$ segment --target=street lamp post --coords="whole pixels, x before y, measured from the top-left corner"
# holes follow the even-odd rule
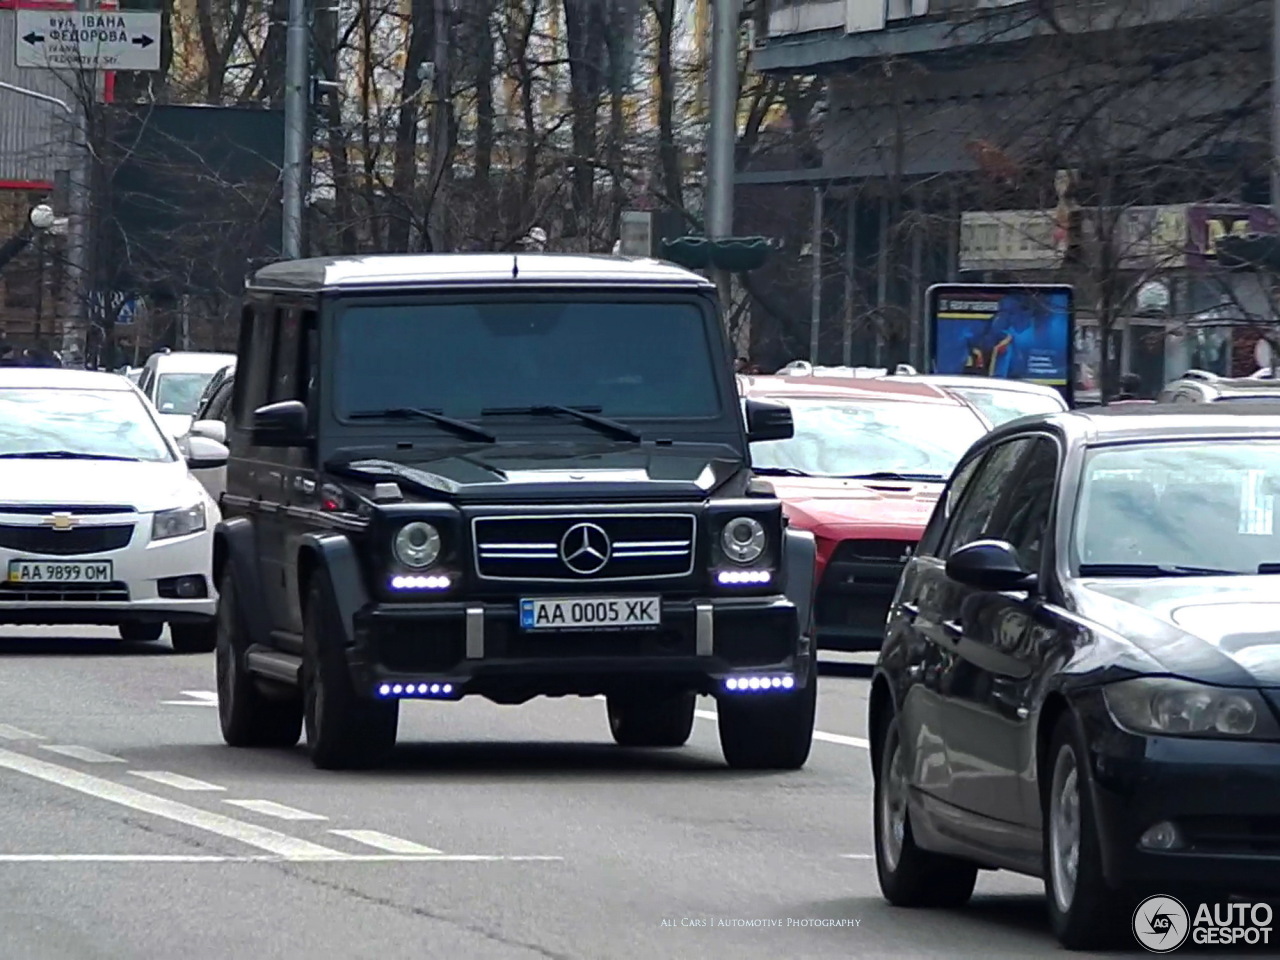
[[[733,224],[733,188],[738,88],[737,63],[740,0],[712,0],[713,13],[712,24],[709,130],[705,181],[706,233],[710,240],[721,240],[732,235]],[[723,306],[727,310],[730,305],[730,274],[722,269],[716,271],[716,280]]]
[[[309,45],[306,17],[306,0],[289,0],[286,40],[285,95],[285,135],[282,184],[282,257],[295,260],[301,256],[305,186],[304,173],[307,152],[308,112]]]

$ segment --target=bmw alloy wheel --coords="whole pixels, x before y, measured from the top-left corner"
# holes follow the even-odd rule
[[[1075,899],[1080,856],[1081,832],[1081,801],[1079,785],[1079,772],[1074,750],[1064,745],[1056,758],[1051,785],[1048,823],[1050,868],[1054,896],[1058,910],[1065,914],[1070,911]]]
[[[891,871],[896,871],[905,840],[907,813],[907,777],[903,768],[904,760],[898,736],[894,735],[888,745],[890,753],[883,770],[880,794],[880,814],[881,847],[886,867]]]

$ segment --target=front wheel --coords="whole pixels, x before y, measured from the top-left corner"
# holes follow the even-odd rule
[[[393,750],[397,734],[399,701],[377,701],[359,694],[352,683],[339,631],[335,628],[337,620],[321,577],[317,576],[310,587],[304,620],[303,661],[304,718],[308,750],[314,765],[321,769],[351,769],[372,767],[382,763]]]
[[[873,808],[875,855],[879,885],[886,900],[898,907],[960,907],[969,901],[976,883],[977,867],[964,861],[924,850],[916,844],[909,820],[907,759],[901,745],[899,722],[896,715],[885,727],[879,753],[880,763],[875,780]]]
[[[175,652],[180,654],[195,653],[207,653],[216,650],[217,630],[216,620],[211,619],[207,621],[191,623],[170,623],[171,644]]]
[[[696,694],[692,693],[677,693],[669,696],[653,698],[633,695],[623,696],[612,695],[606,700],[610,729],[616,743],[624,747],[678,747],[684,745],[690,737],[695,717]]]
[[[796,770],[804,766],[810,753],[815,719],[818,676],[816,658],[812,653],[808,658],[807,681],[801,689],[782,693],[749,692],[721,697],[718,702],[718,726],[722,751],[729,766],[738,769],[763,770]]]
[[[1044,878],[1051,924],[1062,945],[1072,950],[1100,950],[1123,943],[1133,899],[1107,885],[1102,865],[1101,844],[1093,809],[1086,786],[1087,754],[1073,716],[1066,714],[1058,721],[1051,741],[1048,784],[1044,798]]]

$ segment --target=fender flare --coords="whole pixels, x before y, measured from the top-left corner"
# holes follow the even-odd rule
[[[262,588],[262,578],[257,563],[258,556],[256,530],[251,520],[245,516],[222,520],[214,527],[213,574],[216,587],[221,581],[225,572],[229,571],[234,581],[238,600],[239,613],[248,632],[250,643],[265,643],[269,640],[271,629],[268,610]]]
[[[346,646],[354,646],[354,617],[370,600],[359,558],[350,540],[344,535],[337,533],[308,533],[300,539],[298,563],[300,601],[305,609],[306,594],[315,576],[324,577]]]
[[[796,608],[798,626],[801,636],[813,640],[813,611],[816,593],[816,540],[811,532],[787,528],[784,534],[783,554],[786,574],[785,585],[785,595]]]

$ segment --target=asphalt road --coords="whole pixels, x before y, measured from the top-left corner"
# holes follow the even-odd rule
[[[1046,927],[1040,884],[1005,874],[984,874],[972,906],[960,912],[897,911],[881,901],[870,856],[870,776],[864,738],[866,680],[847,666],[821,678],[818,739],[807,768],[794,774],[741,774],[722,766],[711,701],[704,702],[691,744],[676,751],[624,751],[612,745],[600,700],[559,700],[504,708],[481,701],[403,706],[399,749],[388,769],[334,774],[313,769],[302,750],[248,751],[224,747],[217,730],[212,655],[177,656],[164,644],[123,644],[103,629],[3,629],[0,642],[0,956],[17,960],[268,958],[646,958],[1025,958],[1059,953]]]

